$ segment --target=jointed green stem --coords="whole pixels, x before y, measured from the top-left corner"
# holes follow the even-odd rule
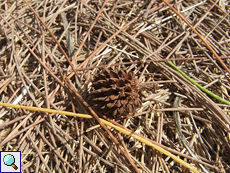
[[[179,72],[187,79],[193,84],[195,85],[204,92],[218,100],[228,105],[230,105],[230,102],[222,98],[217,95],[216,95],[212,92],[203,87],[197,83],[192,79],[188,76],[181,70],[175,65],[171,62],[169,61],[167,61],[167,63]]]

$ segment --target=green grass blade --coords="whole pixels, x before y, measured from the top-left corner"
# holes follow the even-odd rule
[[[167,61],[167,63],[179,72],[188,80],[193,84],[195,85],[204,92],[210,96],[213,97],[219,101],[220,101],[228,105],[230,105],[230,102],[222,98],[210,91],[203,87],[197,83],[192,79],[188,76],[181,70],[175,65],[171,62],[169,61]]]

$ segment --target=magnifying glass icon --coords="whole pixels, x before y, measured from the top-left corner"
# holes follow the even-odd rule
[[[18,168],[15,164],[15,159],[13,155],[9,154],[8,154],[4,156],[3,160],[4,164],[8,166],[12,166],[16,171]]]

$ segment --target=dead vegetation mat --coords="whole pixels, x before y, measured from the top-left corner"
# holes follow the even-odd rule
[[[156,0],[144,1],[113,0],[93,1],[51,0],[47,1],[37,0],[16,0],[0,0],[0,102],[58,110],[63,110],[71,112],[92,115],[91,119],[73,117],[52,113],[2,107],[0,111],[0,151],[21,151],[21,159],[22,172],[155,172],[191,172],[192,170],[169,156],[142,142],[111,127],[103,125],[98,117],[106,119],[117,126],[128,129],[149,141],[173,154],[200,172],[230,172],[230,130],[229,105],[225,104],[200,90],[166,62],[171,62],[197,83],[223,99],[229,100],[230,36],[230,30],[229,1],[223,0],[216,1],[208,0],[160,1]],[[97,92],[104,92],[100,89],[101,80],[92,87],[92,81],[95,76],[106,73],[104,69],[119,71],[131,72],[138,81],[129,88],[129,78],[124,75],[122,79],[106,79],[105,75],[102,80],[111,82],[106,87],[115,91],[107,92],[111,97],[102,94],[92,98],[93,88],[97,87]],[[114,108],[114,116],[106,116],[95,107],[97,101],[103,103],[107,100],[116,100],[104,106]],[[132,99],[137,102],[136,106],[132,108]],[[126,115],[116,115],[124,110]],[[117,101],[117,97],[122,97],[121,101]],[[111,74],[108,78],[114,78]],[[128,94],[130,99],[126,100]]]

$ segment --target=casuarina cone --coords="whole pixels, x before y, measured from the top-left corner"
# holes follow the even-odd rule
[[[121,70],[117,71],[110,69],[103,69],[97,73],[94,77],[92,81],[91,97],[91,104],[96,110],[110,118],[121,118],[135,113],[136,108],[140,106],[142,102],[139,89],[139,82],[136,78],[134,72],[132,71],[127,72],[126,70]]]

